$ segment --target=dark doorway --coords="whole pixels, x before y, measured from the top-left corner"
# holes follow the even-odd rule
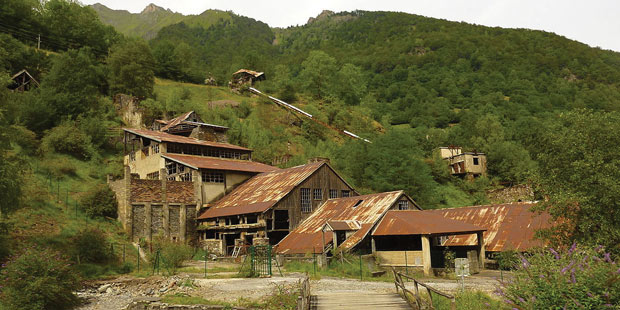
[[[274,229],[289,229],[289,215],[288,210],[274,210]]]
[[[281,241],[289,232],[287,231],[272,231],[268,233],[268,236],[270,245],[274,245]]]
[[[238,233],[234,233],[236,234],[224,234],[224,239],[226,250],[226,254],[227,256],[232,255],[233,249],[234,251],[235,239],[240,239],[240,234]]]
[[[245,237],[245,243],[248,245],[252,245],[253,243],[253,239],[254,235],[252,235],[246,234]]]

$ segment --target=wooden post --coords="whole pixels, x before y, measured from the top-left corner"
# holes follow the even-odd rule
[[[426,276],[430,276],[431,274],[431,254],[430,243],[430,239],[429,235],[421,235],[421,239],[423,255],[423,267],[424,275]]]
[[[371,237],[371,248],[372,254],[376,254],[376,245],[374,237]]]
[[[480,270],[484,270],[485,266],[484,267],[485,253],[485,247],[483,233],[481,230],[481,232],[477,232],[478,249],[479,259],[479,266]]]

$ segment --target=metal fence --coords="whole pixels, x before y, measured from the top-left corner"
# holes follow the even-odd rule
[[[250,256],[251,270],[253,275],[258,276],[272,276],[272,245],[258,245],[256,246],[252,246],[249,248],[250,252]]]

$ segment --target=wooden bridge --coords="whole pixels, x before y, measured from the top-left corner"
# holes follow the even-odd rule
[[[340,310],[349,310],[347,309],[355,310],[378,309],[378,310],[389,309],[403,309],[412,310],[411,306],[398,294],[394,293],[357,292],[322,292],[317,295],[312,297],[310,303],[310,309],[323,310],[329,309]]]

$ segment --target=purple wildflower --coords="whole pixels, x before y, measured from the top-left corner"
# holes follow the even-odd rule
[[[620,268],[615,272],[618,274],[620,274]]]
[[[521,303],[525,303],[525,300],[523,298],[519,297],[518,298]]]
[[[576,283],[575,272],[574,274],[574,269],[572,269],[571,272],[571,281],[574,285]]]
[[[587,295],[592,298],[594,297],[593,294],[592,294],[589,292],[587,292]]]
[[[527,269],[530,265],[530,264],[525,257],[521,257],[521,259],[523,267]]]
[[[571,255],[574,250],[575,250],[577,245],[576,242],[574,242],[568,252],[569,255]]]
[[[555,257],[555,259],[559,260],[561,257],[558,252],[556,252],[553,248],[549,248],[549,250]]]
[[[611,259],[610,253],[604,253],[604,260],[608,262],[608,263],[612,263],[612,264],[614,263]]]
[[[574,261],[572,261],[568,264],[570,265],[568,265],[561,270],[561,273],[564,274],[571,268],[574,263]]]
[[[604,247],[603,245],[599,245],[595,250],[597,252],[601,251]]]

